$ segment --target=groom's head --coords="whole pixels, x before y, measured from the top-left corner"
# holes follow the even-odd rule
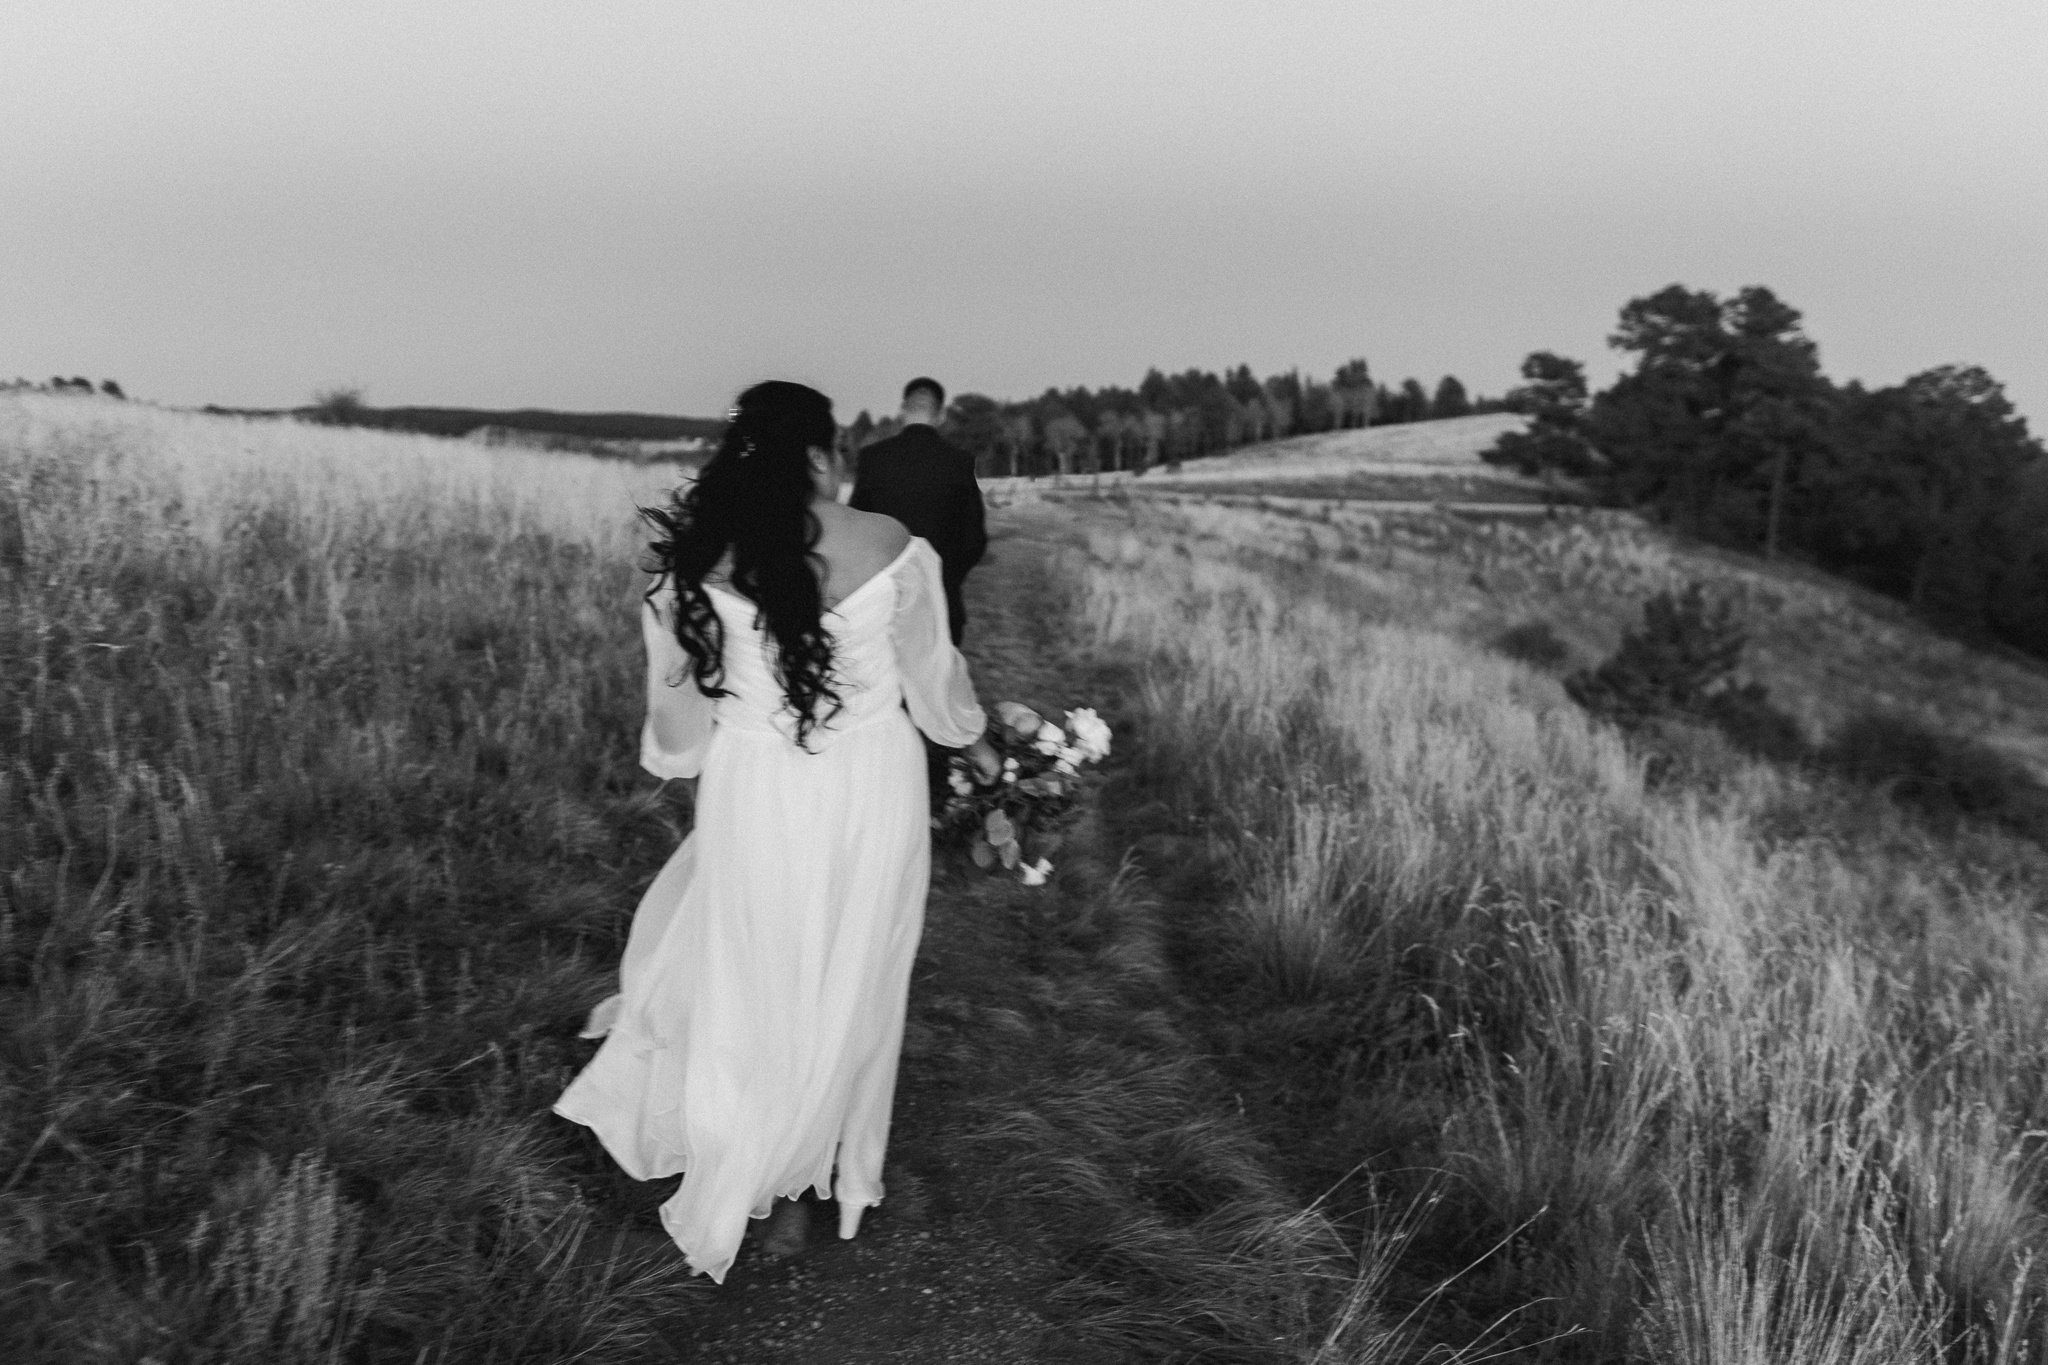
[[[909,381],[903,391],[901,418],[905,425],[919,423],[937,426],[944,411],[945,391],[942,385],[934,379],[922,376]]]

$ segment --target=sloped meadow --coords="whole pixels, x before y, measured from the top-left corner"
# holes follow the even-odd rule
[[[1567,699],[1557,674],[1488,647],[1505,626],[1540,619],[1561,641],[1556,663],[1592,662],[1640,594],[1693,576],[1760,609],[1751,667],[1814,729],[1872,703],[1912,704],[2031,741],[2047,721],[2038,674],[1937,639],[1827,583],[1700,556],[1647,530],[1582,521],[1530,527],[1474,527],[1440,515],[1348,519],[1339,507],[1304,515],[1135,498],[1062,501],[1059,513],[1085,520],[1082,628],[1102,651],[1139,660],[1124,715],[1133,732],[1121,823],[1179,926],[1175,961],[1217,1054],[1298,1187],[1369,1238],[1393,1224],[1410,1235],[1387,1290],[1430,1309],[1436,1340],[1520,1343],[1527,1359],[1750,1365],[1772,1362],[2038,1361],[2048,1346],[2042,1139],[2048,1128],[2048,861],[2039,845],[1996,826],[1937,826],[1827,771],[1751,759],[1712,733],[1681,734],[1658,753],[1591,719]],[[1810,678],[1834,679],[1826,696],[1797,695]]]
[[[1669,1362],[2037,1361],[2048,1325],[2040,1247],[2048,981],[2041,922],[2048,867],[2038,843],[1984,821],[1934,822],[1838,772],[1751,759],[1716,735],[1679,727],[1646,746],[1586,717],[1559,679],[1608,650],[1642,596],[1703,576],[1754,624],[1748,668],[1816,741],[1871,708],[1959,724],[2031,761],[2048,752],[2048,683],[2021,665],[1974,654],[1855,594],[1592,518],[1519,528],[1126,497],[1014,506],[1070,551],[1058,592],[1120,732],[1097,837],[1109,900],[1140,893],[1165,958],[1100,1030],[1142,1019],[1197,1085],[1065,1087],[1003,1101],[1045,1171],[1121,1210],[1109,1160],[1074,1156],[1086,1135],[1201,1128],[1273,1228],[1298,1230],[1303,1266],[1246,1276],[1227,1223],[1201,1224],[1220,1319],[1266,1331],[1259,1358],[1341,1361],[1472,1358],[1517,1343],[1527,1359]],[[662,472],[568,457],[26,394],[0,401],[0,1348],[9,1360],[639,1359],[690,1287],[665,1243],[613,1234],[643,1197],[545,1109],[583,1054],[569,1035],[612,971],[622,913],[682,828],[631,761],[640,705],[633,503],[656,493]],[[1131,1264],[1188,1288],[1186,1235],[1153,1229]],[[1131,1327],[1133,1342],[1198,1341],[1178,1324]],[[1052,1011],[1094,1055],[1083,1011]]]
[[[631,762],[639,709],[632,501],[650,474],[578,458],[475,450],[453,443],[24,395],[0,402],[0,500],[18,532],[0,580],[0,1352],[10,1360],[566,1359],[633,1351],[683,1283],[676,1259],[607,1244],[560,1160],[578,1136],[541,1118],[572,1064],[565,1026],[605,987],[621,905],[675,836]]]

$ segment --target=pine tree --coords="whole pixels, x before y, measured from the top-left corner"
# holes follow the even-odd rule
[[[1472,406],[1465,387],[1455,376],[1445,375],[1440,381],[1430,405],[1430,417],[1439,419],[1465,416],[1471,414]]]

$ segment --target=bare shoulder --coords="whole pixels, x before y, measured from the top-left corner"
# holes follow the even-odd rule
[[[876,552],[892,558],[901,553],[912,537],[905,526],[895,518],[886,514],[848,509],[857,520],[851,524],[858,536]]]

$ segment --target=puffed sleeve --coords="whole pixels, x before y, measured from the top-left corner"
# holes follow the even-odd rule
[[[897,569],[896,604],[891,635],[911,719],[930,740],[945,747],[963,747],[981,736],[986,726],[985,714],[977,701],[965,659],[951,642],[939,557],[928,542],[915,538],[903,564]]]
[[[715,722],[715,702],[701,693],[689,673],[688,660],[672,629],[673,593],[665,591],[643,604],[642,623],[647,662],[648,709],[641,736],[641,764],[647,771],[663,779],[696,777],[700,772]]]

